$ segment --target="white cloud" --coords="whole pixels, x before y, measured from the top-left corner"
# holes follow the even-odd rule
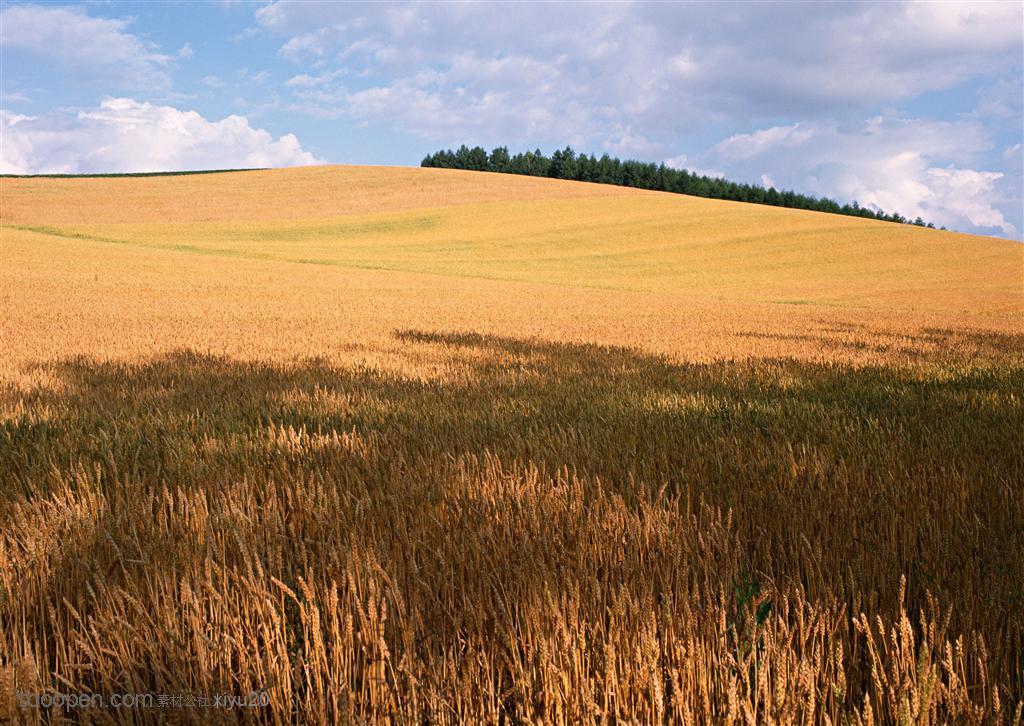
[[[603,110],[589,108],[582,99],[564,98],[552,103],[553,81],[560,73],[557,62],[541,64],[528,58],[512,57],[489,59],[463,53],[453,58],[450,66],[442,72],[428,68],[387,83],[350,91],[338,78],[339,70],[316,75],[300,74],[285,83],[294,99],[289,108],[321,118],[347,118],[358,123],[381,123],[441,143],[477,143],[532,144],[556,140],[561,144],[584,145],[587,136],[581,129],[594,132],[605,117]],[[624,133],[618,129],[613,141],[623,141]]]
[[[228,41],[232,43],[239,43],[243,41],[248,40],[260,34],[261,33],[261,29],[257,27],[247,27],[239,33],[229,36]]]
[[[961,216],[977,227],[998,229],[1006,236],[1016,236],[1019,232],[992,203],[996,182],[1004,177],[1003,173],[958,169],[951,166],[947,168],[927,168],[928,192],[939,200],[943,207]]]
[[[29,103],[31,100],[28,96],[21,92],[5,92],[0,94],[0,102],[5,103]]]
[[[284,83],[288,87],[301,87],[299,88],[313,87],[319,85],[323,82],[322,79],[305,74],[300,74],[291,78]]]
[[[25,162],[31,156],[32,146],[31,140],[24,134],[20,133],[21,129],[14,128],[20,124],[25,128],[27,122],[32,123],[33,117],[14,113],[4,110],[0,110],[0,163],[0,173],[26,173],[27,169]]]
[[[155,51],[126,30],[129,22],[125,20],[91,17],[81,8],[32,5],[15,5],[0,9],[0,46],[6,51],[19,51],[34,55],[43,61],[56,63],[74,75],[101,81],[116,88],[165,89],[171,84],[166,68],[173,58]],[[189,45],[181,50],[191,52]]]
[[[271,75],[270,71],[265,69],[257,72],[252,72],[247,68],[242,68],[239,72],[239,78],[241,78],[243,82],[254,83],[260,85],[265,83],[269,79]]]
[[[763,183],[820,194],[913,218],[918,217],[955,229],[976,229],[1017,237],[1020,227],[1006,218],[1018,214],[1003,172],[973,169],[981,154],[992,145],[985,128],[975,120],[944,122],[879,116],[846,128],[834,122],[801,123],[730,136],[700,157],[700,162],[725,168],[730,178],[761,179]]]
[[[186,60],[194,58],[194,51],[190,43],[186,43],[178,52],[178,57]]]
[[[716,150],[719,156],[729,161],[733,161],[753,158],[769,150],[798,147],[812,137],[815,132],[811,129],[798,123],[791,126],[775,127],[759,130],[749,134],[734,135],[717,145]]]
[[[98,107],[73,113],[66,112],[37,117],[22,116],[5,112],[0,115],[0,173],[76,173],[131,172],[289,166],[323,163],[302,147],[295,135],[287,134],[275,139],[265,130],[251,127],[244,117],[232,115],[218,121],[211,121],[194,112],[122,98],[105,99]]]
[[[293,76],[284,83],[288,88],[312,88],[316,86],[322,86],[332,81],[340,76],[344,75],[344,71],[336,71],[332,73],[323,73],[316,76],[312,76],[302,73],[297,76]]]
[[[305,99],[295,107],[320,116],[350,116],[358,120],[389,124],[427,138],[496,139],[511,142],[507,107],[521,109],[534,140],[560,144],[576,136],[594,148],[621,143],[622,129],[639,129],[647,141],[646,154],[656,155],[665,138],[716,121],[764,116],[804,118],[840,109],[855,109],[917,97],[924,91],[948,89],[974,76],[1004,72],[1020,65],[1023,17],[1020,3],[838,3],[817,5],[752,3],[724,8],[715,4],[510,3],[506,4],[440,3],[411,5],[274,2],[255,11],[258,24],[283,38],[280,56],[324,71],[343,64],[353,74],[375,79],[364,95],[338,93],[332,107]],[[447,125],[422,115],[437,101],[451,114]],[[425,70],[437,74],[429,88],[417,79]]]
[[[1019,120],[1024,112],[1024,85],[1021,78],[1003,79],[979,91],[979,103],[975,115],[982,117],[990,117],[1008,120],[1012,123]]]
[[[665,165],[669,168],[688,171],[695,174],[712,178],[725,178],[725,173],[719,170],[709,169],[703,168],[694,162],[685,154],[681,154],[674,157],[669,158],[664,161]]]
[[[647,158],[662,151],[662,145],[648,141],[642,134],[636,133],[628,128],[604,143],[604,148],[615,155],[621,157],[632,158],[636,157]]]

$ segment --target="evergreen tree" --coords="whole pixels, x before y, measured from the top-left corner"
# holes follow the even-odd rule
[[[480,145],[469,149],[464,143],[456,151],[442,150],[425,156],[420,165],[424,167],[450,168],[508,173],[610,184],[714,198],[833,213],[935,228],[919,216],[911,222],[898,213],[887,214],[883,211],[860,206],[856,201],[841,205],[835,200],[754,185],[694,174],[659,164],[613,158],[606,153],[598,159],[591,155],[579,155],[569,146],[554,152],[549,159],[539,149],[510,156],[507,146],[496,147],[489,155]]]
[[[477,171],[488,171],[488,154],[482,147],[477,146],[469,150],[467,164],[464,168]]]
[[[509,153],[507,147],[502,146],[494,149],[491,153],[488,162],[488,167],[490,171],[497,172],[505,172],[509,171],[510,161]]]

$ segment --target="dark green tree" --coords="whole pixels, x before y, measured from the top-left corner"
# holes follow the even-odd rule
[[[463,144],[456,151],[442,150],[424,157],[420,165],[428,167],[489,171],[594,182],[722,199],[847,215],[934,228],[933,224],[927,223],[919,216],[911,222],[898,213],[887,214],[881,210],[861,206],[856,202],[840,204],[834,200],[782,190],[701,175],[659,164],[628,160],[622,161],[604,154],[598,159],[591,155],[579,155],[569,146],[554,152],[549,159],[539,149],[510,156],[507,147],[497,147],[489,154],[480,146],[469,148]]]
[[[508,172],[511,161],[507,147],[502,146],[492,150],[488,162],[488,167],[491,172]]]

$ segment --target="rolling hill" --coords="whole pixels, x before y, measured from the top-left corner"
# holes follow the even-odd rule
[[[1019,721],[1024,694],[1024,488],[1024,406],[1024,244],[834,215],[555,180],[436,169],[312,167],[163,178],[0,178],[0,719],[16,717],[15,689],[52,693],[232,694],[261,704],[239,716],[267,722],[826,723]],[[155,713],[95,707],[94,720],[149,722]]]
[[[2,222],[9,238],[16,230],[86,243],[115,244],[217,256],[549,284],[571,287],[691,295],[723,300],[963,313],[1023,313],[1021,273],[1024,247],[1013,242],[839,216],[571,182],[435,169],[319,167],[202,176],[135,179],[5,180]]]

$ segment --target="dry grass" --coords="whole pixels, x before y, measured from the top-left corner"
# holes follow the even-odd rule
[[[233,693],[269,688],[268,709],[95,711],[97,721],[468,722],[1020,722],[1024,681],[1024,338],[1020,249],[1002,241],[570,183],[429,170],[315,169],[132,180],[2,180],[0,295],[4,356],[0,363],[0,717],[37,718],[10,701],[13,691]]]

